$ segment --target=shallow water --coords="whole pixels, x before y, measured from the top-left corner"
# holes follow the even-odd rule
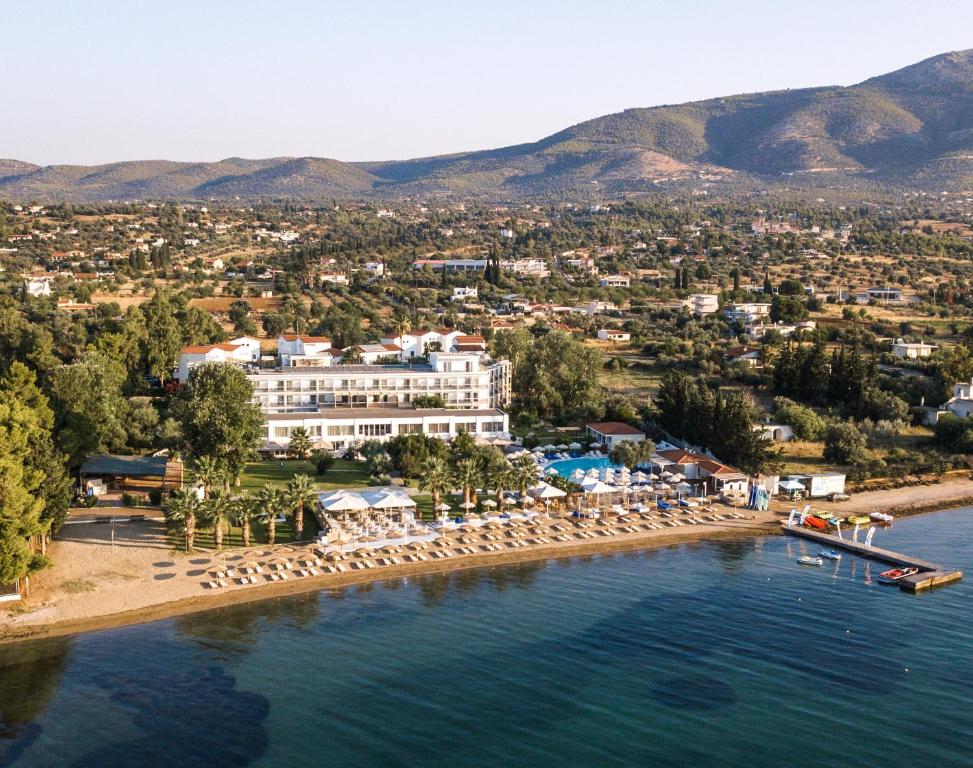
[[[451,766],[884,766],[973,766],[973,627],[969,619],[971,581],[915,597],[874,583],[881,566],[851,557],[817,569],[797,566],[796,557],[818,549],[784,536],[686,545],[660,550],[480,569],[271,600],[143,625],[0,648],[0,765],[29,766]],[[973,571],[973,509],[908,519],[876,535],[875,544]]]

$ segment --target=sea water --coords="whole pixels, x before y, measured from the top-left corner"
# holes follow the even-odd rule
[[[789,537],[764,537],[453,572],[275,599],[141,625],[0,648],[0,765],[21,767],[296,766],[713,766],[973,766],[973,623],[970,618],[971,580],[915,597],[875,582],[882,566],[850,556],[816,569],[798,566],[796,559],[818,548]],[[910,518],[877,533],[874,544],[973,572],[973,509]]]

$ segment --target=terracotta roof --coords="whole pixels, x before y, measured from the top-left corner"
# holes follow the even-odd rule
[[[238,347],[230,344],[213,344],[209,345],[189,346],[182,348],[182,354],[204,354],[210,351],[217,349],[229,352],[234,352],[238,350]]]
[[[638,435],[645,436],[644,432],[623,422],[600,422],[587,424],[588,428],[603,435]]]
[[[456,344],[480,344],[485,343],[485,339],[481,336],[464,336],[460,335],[462,336],[457,336],[454,340]]]
[[[676,464],[696,464],[702,457],[691,452],[680,449],[668,449],[656,452],[664,458]]]
[[[314,336],[291,334],[282,334],[280,337],[287,341],[294,341],[301,340],[305,342],[316,343],[330,343],[331,340],[327,337],[319,336]]]

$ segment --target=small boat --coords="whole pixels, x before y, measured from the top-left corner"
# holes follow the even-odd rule
[[[883,572],[877,577],[877,581],[881,584],[888,585],[893,585],[900,581],[904,578],[918,573],[918,568],[912,567],[906,568],[896,568]]]
[[[805,525],[812,527],[819,530],[822,530],[827,527],[826,521],[814,515],[811,515],[804,519]]]
[[[819,557],[830,560],[837,561],[841,559],[842,555],[841,553],[835,550],[823,550],[819,553]]]
[[[831,520],[834,516],[833,512],[827,511],[823,511],[821,512],[816,512],[815,516],[821,519],[826,521]]]
[[[870,514],[870,519],[874,521],[885,523],[892,523],[894,520],[894,516],[890,514],[881,512],[874,512]]]
[[[867,516],[857,515],[859,516],[849,516],[847,519],[848,523],[855,525],[865,525],[872,522],[871,518]]]
[[[808,566],[821,566],[825,563],[821,557],[803,556],[797,560],[798,564]]]

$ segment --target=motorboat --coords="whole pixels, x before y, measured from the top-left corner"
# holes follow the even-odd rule
[[[819,557],[829,560],[836,561],[840,560],[842,558],[842,554],[838,551],[831,549],[833,550],[823,550],[819,553]]]
[[[894,520],[894,516],[890,514],[881,512],[872,512],[869,516],[871,520],[884,523],[892,523]]]
[[[919,572],[918,568],[912,567],[906,568],[894,568],[881,573],[877,578],[878,582],[885,585],[893,585],[905,578],[916,574]]]
[[[865,525],[872,522],[871,518],[867,516],[859,515],[857,516],[849,516],[847,519],[848,523],[855,525]]]
[[[798,564],[808,566],[823,566],[824,562],[821,557],[803,556],[797,559]]]

